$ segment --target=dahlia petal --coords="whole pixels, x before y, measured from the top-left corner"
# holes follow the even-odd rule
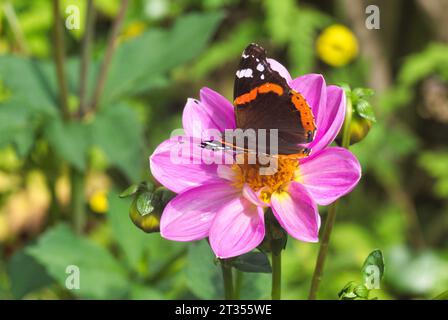
[[[218,128],[222,131],[226,129],[235,129],[236,127],[234,108],[231,102],[230,102],[224,97],[215,91],[207,87],[203,87],[200,91],[200,97],[201,101],[206,107],[207,112],[216,124]]]
[[[199,138],[206,140],[219,139],[221,134],[221,130],[218,126],[210,116],[206,107],[201,101],[195,99],[189,98],[184,108],[182,116],[182,122],[186,135]]]
[[[244,184],[243,187],[242,192],[243,196],[253,204],[256,206],[261,207],[267,207],[268,205],[260,199],[259,194],[259,192],[257,193],[254,191],[252,189],[248,184]]]
[[[236,175],[235,171],[233,170],[231,166],[225,165],[219,165],[217,169],[217,173],[219,177],[225,180],[232,181],[235,179]]]
[[[321,205],[328,205],[340,197],[350,192],[356,185],[360,179],[361,175],[361,167],[355,156],[349,151],[343,148],[337,147],[329,147],[314,155],[313,158],[304,159],[300,164],[299,169],[299,180],[307,190],[315,202]]]
[[[321,117],[318,118],[317,131],[314,141],[309,146],[312,150],[311,156],[323,149],[334,141],[344,122],[346,107],[346,97],[343,89],[336,86],[327,86],[327,95],[325,112],[320,112]]]
[[[267,59],[267,60],[272,69],[276,71],[284,78],[285,78],[288,83],[292,82],[292,78],[286,67],[282,65],[282,64],[275,60],[270,58]]]
[[[184,136],[175,136],[161,143],[150,157],[150,166],[152,174],[156,180],[166,187],[174,192],[179,193],[189,188],[201,185],[207,183],[212,183],[221,181],[217,173],[217,163],[227,163],[224,161],[233,161],[228,154],[220,152],[215,152],[200,147],[200,139],[196,139]]]
[[[265,234],[264,217],[263,210],[254,205],[245,199],[240,197],[235,199],[223,206],[216,216],[211,227],[209,236],[210,244],[217,257],[222,258],[228,258],[240,255],[250,251],[258,246],[263,239]]]
[[[190,189],[178,195],[168,203],[163,212],[160,224],[160,232],[163,237],[170,240],[181,241],[192,241],[202,239],[208,236],[213,220],[216,214],[222,207],[226,203],[239,196],[238,191],[225,182],[202,185],[201,186]]]
[[[299,240],[307,242],[318,242],[318,233],[320,225],[320,217],[318,213],[317,207],[305,188],[297,182],[292,182],[289,187],[287,192],[273,193],[271,197],[271,205],[273,213],[281,225],[290,235]]]

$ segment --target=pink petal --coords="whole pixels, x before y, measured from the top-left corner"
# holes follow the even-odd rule
[[[254,192],[251,187],[247,184],[244,184],[242,191],[243,196],[253,204],[256,206],[263,207],[267,207],[268,205],[260,199],[259,194],[260,196],[260,192]]]
[[[285,78],[288,83],[292,82],[292,78],[286,67],[285,67],[280,63],[277,61],[273,59],[268,58],[267,60],[272,69],[276,71],[284,78]]]
[[[223,133],[225,129],[231,129],[235,128],[235,118],[233,106],[230,102],[218,93],[209,88],[203,87],[200,92],[200,101],[196,99],[188,99],[183,112],[182,120],[186,135],[206,139],[216,138],[217,133]]]
[[[255,206],[245,199],[240,197],[235,199],[223,206],[216,216],[211,227],[209,236],[210,244],[217,257],[222,258],[228,258],[240,255],[250,251],[258,246],[263,239],[265,234],[264,219],[264,214],[262,209]]]
[[[232,187],[226,182],[205,185],[190,189],[178,195],[168,203],[163,212],[160,225],[160,232],[163,238],[178,241],[192,241],[202,239],[208,236],[212,222],[217,212],[227,203],[231,201],[239,195],[238,191]]]
[[[179,193],[189,188],[201,185],[207,183],[212,183],[221,181],[217,173],[217,163],[227,163],[224,161],[234,161],[230,154],[208,150],[200,147],[200,140],[189,137],[181,136],[177,136],[169,139],[160,144],[150,157],[150,165],[151,173],[158,182],[174,192]]]
[[[342,127],[345,118],[346,104],[346,97],[343,89],[336,86],[327,86],[327,102],[325,108],[321,110],[317,125],[317,132],[314,141],[309,146],[312,150],[311,156],[312,156],[333,142]]]
[[[322,75],[318,74],[306,74],[308,75],[301,76],[293,80],[290,84],[291,88],[292,88],[302,94],[310,106],[313,112],[316,122],[318,133],[321,122],[322,124],[322,119],[325,115],[326,99],[327,98],[326,87],[325,81]]]
[[[300,176],[299,177],[300,181],[307,190],[315,202],[321,205],[328,205],[340,197],[350,192],[356,185],[360,179],[361,175],[361,168],[359,163],[355,156],[349,151],[343,148],[337,147],[329,147],[314,155],[314,157],[302,160],[299,167]]]
[[[320,219],[316,205],[305,188],[297,182],[292,182],[287,192],[277,193],[273,193],[271,197],[271,205],[274,214],[280,224],[290,235],[299,240],[307,242],[318,242],[318,233],[320,225]]]

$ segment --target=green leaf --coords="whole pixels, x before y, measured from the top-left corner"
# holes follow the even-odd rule
[[[214,256],[209,245],[206,241],[200,241],[189,246],[187,265],[185,271],[186,273],[187,285],[193,294],[202,299],[222,299],[224,296],[223,282],[222,278],[221,269]]]
[[[222,273],[221,268],[214,255],[207,241],[200,241],[189,246],[187,261],[187,265],[185,271],[187,281],[187,285],[193,294],[202,299],[222,299],[224,295]],[[271,284],[271,275],[260,273],[244,273],[242,281],[240,297],[243,299],[255,299],[268,298]]]
[[[446,44],[438,43],[433,43],[428,45],[425,49],[420,52],[411,55],[406,58],[404,63],[399,72],[398,76],[398,80],[400,84],[406,87],[411,87],[426,77],[432,74],[439,74],[446,80],[448,80],[448,47]]]
[[[448,300],[448,290],[446,291],[445,291],[433,298],[433,300]]]
[[[222,12],[212,12],[203,14],[188,14],[177,19],[175,24],[170,30],[152,29],[140,36],[123,44],[117,50],[111,65],[109,76],[105,88],[102,104],[107,105],[123,96],[144,91],[143,83],[148,87],[159,84],[161,79],[174,68],[189,61],[202,51],[216,29],[223,16]]]
[[[131,196],[135,194],[136,194],[139,189],[139,184],[134,184],[130,186],[119,195],[120,198],[126,198]]]
[[[86,164],[87,152],[90,145],[90,131],[88,125],[78,122],[64,122],[59,117],[55,117],[45,128],[45,135],[54,151],[63,159],[71,164],[80,171],[84,171],[86,168]]]
[[[11,92],[12,99],[17,102],[17,106],[43,112],[54,115],[57,108],[57,101],[55,87],[55,74],[54,67],[49,63],[42,61],[36,61],[25,58],[13,56],[0,56],[0,79]]]
[[[162,300],[167,298],[159,291],[153,288],[140,285],[141,284],[136,284],[131,287],[130,298],[130,299],[135,300]]]
[[[352,92],[353,95],[361,99],[369,98],[370,97],[374,95],[374,90],[370,88],[355,88]]]
[[[137,197],[136,202],[136,206],[138,211],[141,216],[144,216],[149,214],[153,212],[154,208],[155,208],[153,202],[153,194],[150,192],[141,192]]]
[[[92,137],[93,143],[103,151],[111,165],[115,166],[123,171],[131,181],[139,180],[140,172],[142,165],[142,137],[143,131],[142,126],[138,119],[136,112],[127,105],[114,105],[102,109],[96,116],[92,124]]]
[[[377,272],[379,272],[377,280],[381,280],[384,274],[384,262],[383,255],[381,250],[374,250],[369,254],[364,263],[362,267],[362,272],[364,283],[371,283],[372,281],[372,277],[376,279],[375,277]]]
[[[12,144],[14,145],[20,156],[25,156],[28,152],[34,140],[34,125],[32,119],[32,112],[18,103],[17,104],[13,101],[9,101],[0,105],[0,147]]]
[[[11,285],[11,290],[12,294],[15,299],[21,299],[26,295],[38,289],[40,289],[53,283],[53,279],[48,275],[44,267],[28,254],[21,250],[16,252],[8,262],[8,273]]]
[[[359,100],[358,100],[355,106],[356,110],[356,113],[363,118],[373,122],[377,122],[376,121],[372,105],[366,100],[362,99]]]
[[[259,273],[271,273],[272,269],[268,258],[266,254],[262,252],[250,252],[243,255],[239,256],[234,260],[232,262],[232,266],[239,270],[244,272]]]
[[[39,238],[37,244],[27,248],[26,252],[43,265],[49,274],[64,288],[68,275],[66,272],[68,266],[78,266],[80,273],[80,288],[77,290],[71,290],[72,293],[83,298],[102,299],[115,299],[123,297],[129,289],[129,281],[127,278],[126,272],[120,264],[112,257],[108,251],[87,239],[74,234],[67,225],[61,224],[49,230]]]

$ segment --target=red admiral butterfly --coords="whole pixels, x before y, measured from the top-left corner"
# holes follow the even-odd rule
[[[301,158],[307,156],[311,150],[299,145],[311,142],[314,138],[316,127],[312,111],[305,99],[300,93],[290,88],[286,80],[276,71],[272,69],[267,59],[266,50],[256,44],[250,44],[243,52],[236,75],[234,86],[234,102],[237,128],[244,130],[251,129],[257,131],[264,129],[268,139],[270,130],[277,129],[278,148],[277,152],[269,149],[270,144],[267,140],[266,154],[284,156],[295,158]],[[226,140],[223,144],[236,150],[242,150],[246,152],[258,152],[247,147],[248,143],[242,148],[237,147]],[[210,141],[203,143],[204,147],[217,147],[216,143]]]

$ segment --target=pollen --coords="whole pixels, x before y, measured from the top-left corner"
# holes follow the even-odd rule
[[[299,163],[297,159],[293,159],[284,157],[279,157],[274,160],[275,166],[272,162],[266,165],[259,164],[261,163],[249,164],[247,160],[242,163],[235,164],[231,167],[235,174],[234,177],[234,186],[238,188],[242,188],[244,184],[248,184],[255,192],[259,192],[259,196],[262,201],[269,203],[272,193],[277,192],[283,192],[287,187],[290,182],[297,179]]]

